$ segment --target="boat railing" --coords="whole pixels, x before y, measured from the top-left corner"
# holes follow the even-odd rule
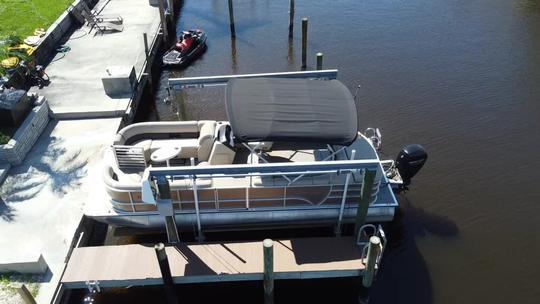
[[[171,199],[177,210],[183,211],[185,206],[204,205],[206,211],[218,211],[236,209],[251,209],[260,208],[260,202],[281,201],[281,205],[271,204],[266,208],[300,207],[304,206],[308,208],[328,206],[334,208],[338,205],[345,206],[347,198],[355,198],[360,196],[361,178],[364,170],[381,170],[379,160],[354,160],[352,161],[331,161],[289,164],[275,163],[252,165],[233,165],[198,167],[173,167],[147,168],[146,176],[154,185],[158,177],[165,177],[171,187]],[[127,193],[129,197],[129,203],[117,201],[113,202],[119,210],[148,211],[155,210],[157,201],[142,201],[144,189],[111,189],[112,191]],[[329,189],[323,198],[316,201],[311,201],[294,194],[294,189],[299,187],[310,189],[325,187]],[[374,183],[371,199],[371,207],[388,206],[387,202],[378,202],[377,197],[382,184],[386,179],[382,173]],[[241,188],[245,191],[244,195],[231,198],[222,198],[222,194],[228,190]],[[261,189],[275,189],[278,194],[272,197],[262,197],[256,193]],[[227,186],[227,182],[219,184],[217,179],[227,179],[231,181],[235,179],[243,182],[242,186],[235,185]],[[187,190],[195,191],[193,195],[188,199],[183,199],[182,194]],[[255,180],[261,181],[266,180],[271,182],[256,185]],[[184,182],[184,187],[174,187],[179,182]],[[334,200],[335,204],[325,204],[329,199]],[[199,194],[202,190],[205,194],[202,198]],[[289,176],[289,180],[283,179],[282,176]],[[156,192],[155,188],[146,190]],[[302,199],[304,204],[298,204]]]

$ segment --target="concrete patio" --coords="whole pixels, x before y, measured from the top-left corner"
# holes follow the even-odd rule
[[[105,7],[101,13],[107,15],[118,15],[122,17],[124,28],[122,32],[108,32],[100,33],[86,25],[79,27],[71,36],[65,44],[71,49],[65,53],[58,53],[47,67],[47,71],[51,81],[50,85],[35,92],[47,97],[53,117],[60,119],[67,118],[118,117],[124,114],[128,110],[131,98],[130,94],[111,96],[105,94],[101,78],[107,75],[106,68],[116,66],[134,66],[137,77],[140,75],[145,59],[143,39],[143,33],[148,33],[149,44],[153,40],[160,23],[158,8],[149,5],[148,0],[112,0]]]
[[[50,301],[64,266],[64,259],[68,251],[75,230],[81,218],[84,205],[106,197],[101,182],[102,156],[105,150],[111,143],[120,123],[120,118],[109,118],[107,119],[51,121],[35,145],[21,165],[12,167],[4,183],[0,188],[0,197],[4,200],[0,205],[0,230],[2,234],[0,241],[0,265],[5,265],[35,261],[41,253],[49,268],[44,277],[37,300],[43,303]]]

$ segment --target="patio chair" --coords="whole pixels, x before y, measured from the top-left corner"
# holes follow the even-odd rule
[[[98,32],[112,31],[116,31],[120,32],[123,31],[123,24],[113,23],[115,22],[101,21],[99,21],[104,19],[99,19],[95,16],[86,14],[84,11],[81,11],[82,14],[91,28],[96,28]]]
[[[80,7],[76,7],[72,5],[70,11],[77,20],[84,24],[85,23],[93,29],[94,27],[98,32],[113,31],[123,31],[123,20],[121,16],[115,15],[94,15],[84,4]]]
[[[85,2],[81,2],[80,4],[80,8],[83,13],[96,21],[100,23],[104,22],[108,22],[117,24],[121,24],[123,23],[123,19],[120,15],[110,14],[101,14],[97,13],[89,8]]]

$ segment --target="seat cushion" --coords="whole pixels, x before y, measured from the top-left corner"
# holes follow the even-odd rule
[[[193,184],[191,179],[181,179],[177,180],[173,180],[170,184],[171,190],[192,190],[193,188]],[[212,187],[212,179],[210,178],[197,178],[196,181],[197,186],[199,189],[210,188]]]
[[[201,125],[199,136],[198,139],[197,158],[201,161],[207,161],[211,152],[214,140],[215,122],[206,122]]]

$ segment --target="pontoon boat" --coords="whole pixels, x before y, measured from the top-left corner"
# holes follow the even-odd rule
[[[260,227],[344,223],[354,221],[361,195],[362,184],[366,170],[376,172],[369,201],[367,220],[371,222],[391,221],[398,203],[394,194],[395,189],[403,187],[422,166],[427,158],[425,151],[418,145],[409,146],[400,153],[397,161],[380,161],[376,148],[381,137],[375,133],[367,137],[358,131],[357,110],[351,93],[341,82],[334,80],[254,78],[230,80],[226,88],[226,109],[229,121],[210,121],[147,122],[132,124],[119,131],[109,156],[109,164],[105,167],[103,177],[110,200],[103,205],[101,211],[89,215],[101,221],[118,226],[145,227],[163,227],[164,221],[159,202],[167,201],[171,206],[177,226],[188,230],[197,225],[207,227]]]

